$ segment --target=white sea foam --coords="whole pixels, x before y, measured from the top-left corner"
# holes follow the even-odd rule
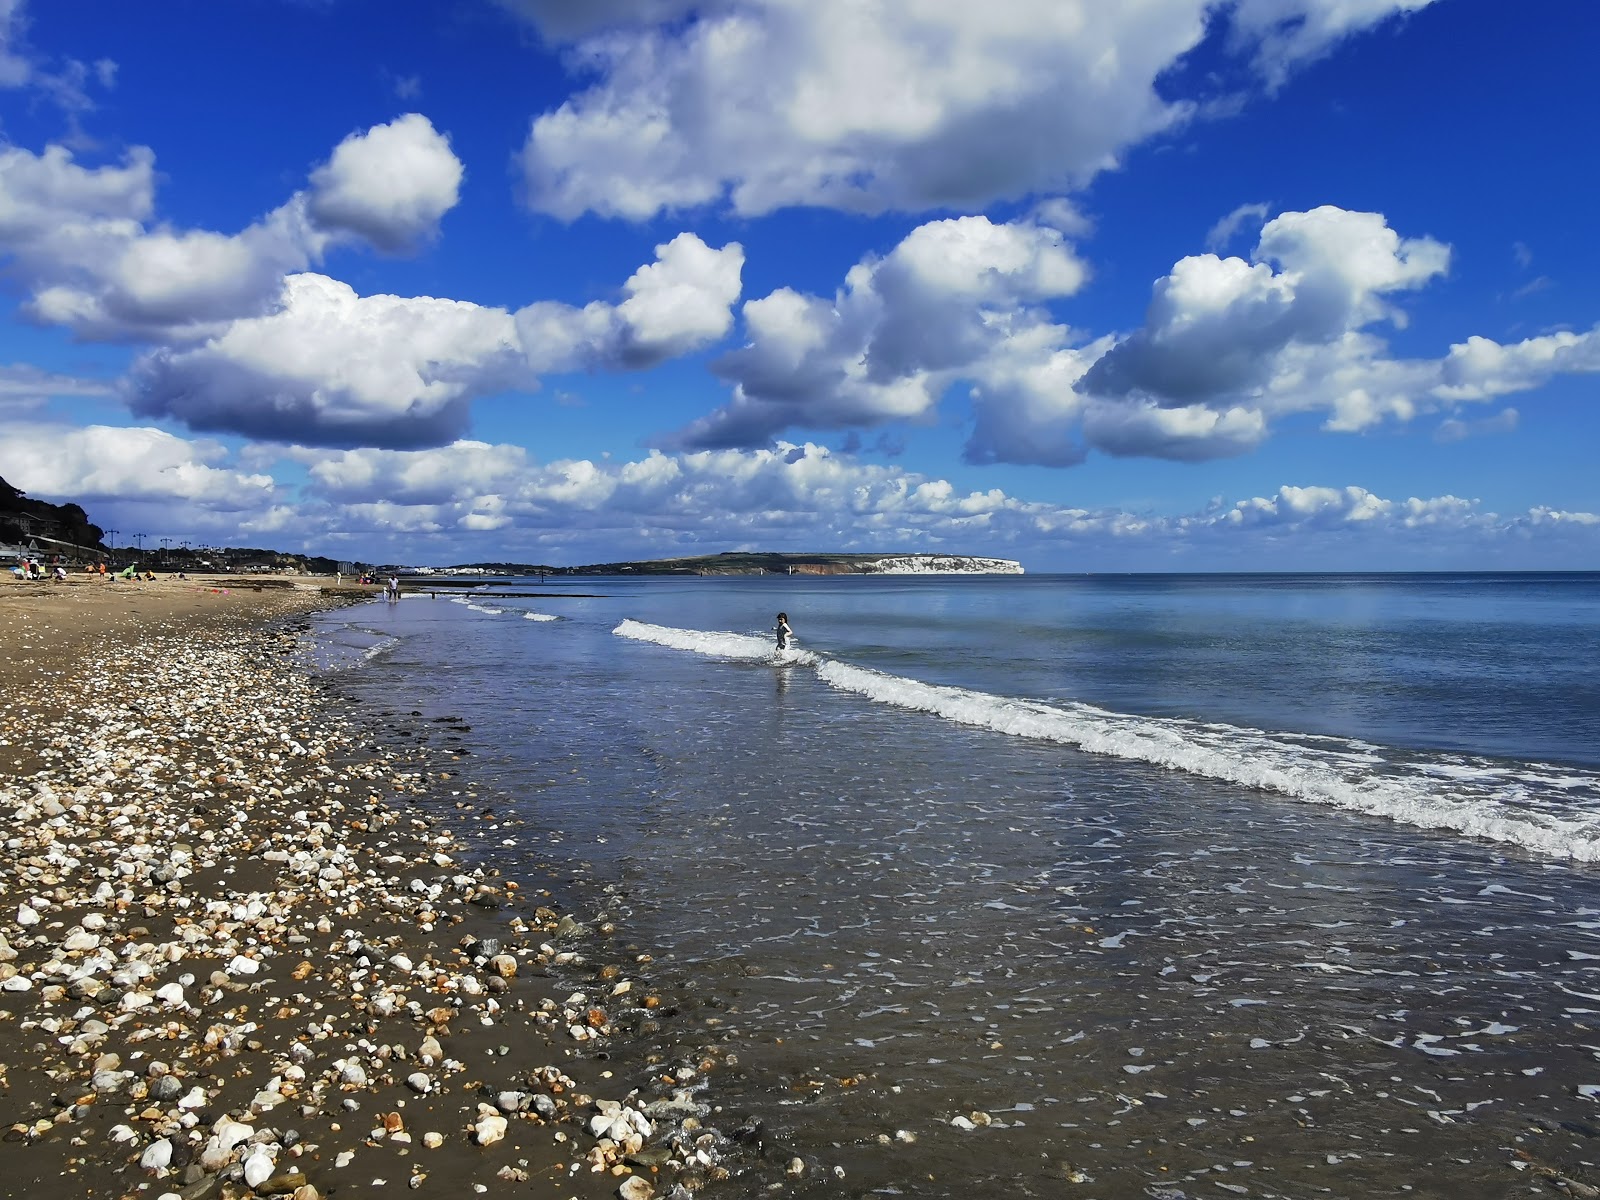
[[[556,615],[532,611],[528,611],[523,614],[524,619],[528,620],[544,622],[555,621],[559,619]]]
[[[1569,805],[1537,807],[1525,788],[1506,784],[1495,771],[1475,772],[1473,778],[1441,778],[1417,767],[1388,763],[1384,770],[1262,731],[1118,714],[1083,704],[1053,705],[922,683],[828,660],[818,667],[819,676],[834,686],[888,703],[1003,733],[1064,743],[1095,753],[1135,760],[1421,826],[1516,844],[1550,856],[1600,862],[1600,814],[1575,812]]]
[[[365,649],[362,654],[363,660],[371,662],[390,649],[399,644],[400,638],[384,636]]]
[[[772,662],[810,666],[818,664],[818,657],[813,653],[793,647],[782,651],[776,650],[773,637],[721,632],[710,632],[658,626],[625,619],[613,632],[619,636],[728,660],[752,662]]]
[[[624,620],[614,634],[725,660],[783,662],[816,667],[818,677],[833,687],[882,703],[1001,733],[1069,745],[1090,753],[1137,761],[1421,827],[1513,844],[1551,857],[1600,862],[1600,775],[1541,769],[1539,764],[1504,765],[1443,755],[1435,759],[1334,738],[1310,738],[1218,724],[1121,714],[1084,704],[1005,697],[891,675],[792,648],[780,657],[768,638],[743,634],[678,629]]]

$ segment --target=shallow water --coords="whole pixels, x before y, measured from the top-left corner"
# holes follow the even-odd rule
[[[1596,1159],[1600,965],[1600,696],[1591,677],[1600,580],[1575,577],[582,580],[597,597],[425,599],[346,610],[322,618],[325,655],[360,702],[463,718],[473,783],[543,830],[482,845],[510,863],[556,851],[613,911],[692,1015],[662,1036],[732,1049],[739,1063],[714,1082],[728,1114],[758,1113],[772,1139],[812,1164],[790,1191],[859,1195],[1503,1195],[1544,1186],[1517,1152],[1573,1172]],[[778,608],[788,610],[802,649],[778,663],[765,633]]]

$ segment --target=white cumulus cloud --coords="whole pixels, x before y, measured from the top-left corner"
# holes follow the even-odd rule
[[[588,212],[641,220],[664,210],[722,202],[748,216],[801,204],[870,211],[982,206],[997,199],[1074,188],[1115,164],[1125,149],[1190,117],[1192,102],[1163,98],[1156,82],[1219,23],[1229,31],[1233,48],[1268,86],[1338,41],[1428,0],[1152,0],[1130,5],[1091,0],[881,0],[724,0],[692,5],[680,0],[501,0],[555,41],[576,40],[574,60],[598,82],[534,121],[521,159],[533,207],[569,219]]]
[[[514,322],[503,310],[432,297],[360,296],[343,282],[313,273],[288,278],[277,312],[239,320],[202,345],[185,349],[162,349],[143,356],[131,375],[136,412],[172,416],[201,431],[231,431],[277,442],[314,440],[322,444],[419,446],[448,442],[466,430],[469,400],[484,392],[520,381],[523,368]]]
[[[24,308],[38,321],[66,326],[80,337],[107,340],[184,341],[208,337],[229,320],[263,314],[278,302],[285,275],[313,266],[335,242],[362,241],[386,250],[402,249],[431,236],[441,215],[456,202],[462,167],[426,119],[414,114],[347,139],[315,174],[311,190],[294,194],[276,209],[237,233],[175,228],[154,221],[155,156],[148,148],[134,147],[121,164],[84,168],[67,149],[52,144],[39,154],[17,147],[0,148],[0,256],[29,295]]]
[[[1078,291],[1088,272],[1057,229],[1025,221],[997,224],[980,215],[924,223],[912,231],[885,258],[868,258],[853,268],[831,300],[782,288],[743,307],[747,344],[719,359],[713,369],[735,386],[732,402],[670,439],[686,447],[759,446],[791,427],[844,428],[926,416],[950,378],[993,356],[1008,339],[1024,337],[1041,321],[1036,304]]]
[[[218,464],[227,454],[218,443],[185,440],[154,428],[93,425],[76,428],[36,423],[0,425],[0,476],[32,496],[66,498],[89,506],[95,500],[114,499],[122,503],[155,502],[225,513],[255,510],[271,504],[277,485],[269,475],[243,472]]]
[[[436,235],[440,218],[457,204],[464,170],[446,139],[423,114],[409,113],[391,122],[348,137],[336,148],[329,162],[312,172],[306,206],[312,219],[325,229],[352,233],[387,251],[408,250]]]
[[[233,432],[277,442],[349,447],[416,448],[450,443],[467,431],[472,400],[495,391],[537,388],[540,372],[644,367],[695,349],[721,336],[732,322],[730,305],[738,298],[743,252],[737,242],[715,250],[690,233],[657,248],[657,258],[628,279],[619,303],[596,301],[583,308],[539,301],[513,314],[501,308],[435,297],[360,296],[346,283],[313,272],[288,276],[273,312],[232,321],[199,344],[156,349],[136,362],[128,384],[136,413],[177,418],[195,430]]]
[[[894,466],[865,463],[816,445],[781,442],[768,449],[651,453],[631,463],[574,459],[540,463],[520,447],[466,441],[429,450],[296,450],[291,455],[308,466],[311,482],[303,513],[328,527],[404,538],[405,554],[419,561],[511,557],[530,562],[591,562],[749,547],[802,550],[824,544],[842,550],[977,553],[1102,565],[1162,558],[1214,569],[1218,563],[1257,561],[1268,546],[1297,554],[1300,569],[1337,562],[1355,565],[1399,545],[1422,561],[1459,564],[1559,543],[1585,561],[1600,561],[1600,516],[1544,507],[1501,515],[1459,496],[1386,498],[1359,486],[1287,485],[1268,495],[1212,503],[1199,512],[1153,513],[1024,500],[996,488],[963,491],[947,480]]]
[[[1080,292],[1089,272],[1057,229],[1024,219],[999,225],[979,215],[924,223],[883,257],[869,256],[851,268],[831,298],[782,288],[744,304],[744,343],[711,364],[733,389],[726,404],[657,441],[675,449],[760,448],[795,430],[852,430],[933,421],[942,402],[965,391],[971,422],[963,456],[970,462],[1072,467],[1094,452],[1200,462],[1256,450],[1286,420],[1310,418],[1331,434],[1432,420],[1440,438],[1515,431],[1514,410],[1464,416],[1464,409],[1541,386],[1556,375],[1600,372],[1600,330],[1544,334],[1509,345],[1472,335],[1439,357],[1397,358],[1383,334],[1409,321],[1403,302],[1448,272],[1451,249],[1430,237],[1402,237],[1381,214],[1325,207],[1281,214],[1265,223],[1250,258],[1201,254],[1182,259],[1154,284],[1144,323],[1130,334],[1089,337],[1051,319],[1050,303]]]
[[[696,350],[721,338],[733,324],[731,307],[740,295],[743,248],[736,242],[715,250],[690,232],[656,247],[656,262],[640,267],[621,289],[625,298],[616,304],[596,301],[580,309],[556,302],[536,302],[516,312],[516,322],[531,368],[539,372],[613,367],[642,368]]]

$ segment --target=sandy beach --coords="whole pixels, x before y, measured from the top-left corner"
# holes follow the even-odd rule
[[[231,578],[134,583],[75,577],[65,582],[0,585],[0,804],[7,840],[0,871],[0,1194],[32,1197],[332,1195],[343,1189],[402,1186],[423,1195],[683,1196],[739,1168],[705,1086],[715,1052],[624,1068],[624,1047],[673,1012],[640,976],[649,957],[623,944],[603,914],[564,913],[541,879],[508,879],[473,864],[458,831],[485,819],[455,753],[376,738],[369,719],[340,711],[298,658],[308,611],[361,599],[360,590]],[[780,1179],[788,1161],[762,1165]]]

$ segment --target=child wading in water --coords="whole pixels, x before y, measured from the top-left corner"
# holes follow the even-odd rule
[[[786,613],[780,612],[777,616],[777,622],[775,631],[776,635],[777,649],[784,650],[788,648],[792,635],[792,631],[789,625]]]

